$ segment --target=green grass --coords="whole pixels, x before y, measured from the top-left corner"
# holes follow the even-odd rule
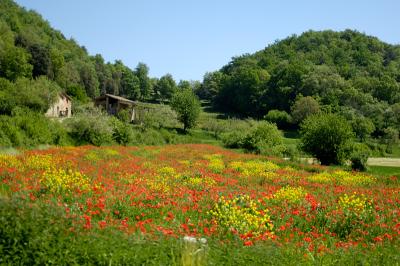
[[[396,176],[400,177],[400,167],[381,166],[368,166],[368,173],[370,173],[376,175],[392,176]]]

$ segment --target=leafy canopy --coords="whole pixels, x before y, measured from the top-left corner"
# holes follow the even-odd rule
[[[308,117],[301,125],[301,148],[306,152],[317,158],[323,165],[340,164],[344,163],[345,160],[349,159],[350,153],[350,148],[354,134],[350,125],[344,118],[336,114],[327,114],[321,113]]]
[[[189,129],[194,127],[199,116],[200,112],[200,102],[196,96],[191,89],[184,89],[175,93],[171,101],[171,108],[176,112],[178,116],[178,120],[183,124],[185,133]]]

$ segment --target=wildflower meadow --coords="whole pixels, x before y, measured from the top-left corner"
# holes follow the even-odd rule
[[[279,159],[234,152],[210,145],[188,144],[144,147],[96,147],[90,146],[55,148],[22,152],[18,155],[0,155],[0,264],[75,264],[90,263],[102,265],[121,264],[188,265],[257,264],[338,264],[375,263],[393,265],[400,262],[400,184],[398,176],[376,176],[327,167],[296,164]]]

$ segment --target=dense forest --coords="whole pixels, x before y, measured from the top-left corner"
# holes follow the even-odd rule
[[[223,67],[218,71],[206,74],[201,87],[197,94],[203,98],[211,100],[217,109],[244,117],[250,117],[278,119],[292,118],[292,123],[297,124],[304,118],[304,113],[320,110],[338,113],[357,124],[373,126],[375,134],[382,134],[384,130],[390,127],[400,128],[400,46],[387,44],[376,38],[351,30],[341,32],[327,31],[308,31],[299,36],[294,35],[271,45],[258,52],[233,58],[231,62]]]

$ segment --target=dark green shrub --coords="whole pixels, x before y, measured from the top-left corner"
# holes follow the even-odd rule
[[[344,118],[335,114],[325,114],[323,113],[310,116],[301,124],[301,140],[300,147],[306,152],[317,158],[323,165],[338,164],[344,163],[350,157],[350,151],[348,148],[352,141],[354,134],[350,125]]]
[[[292,119],[290,115],[285,111],[275,110],[270,110],[264,117],[265,120],[269,122],[274,123],[279,127],[277,128],[287,128],[290,124]]]
[[[10,147],[12,146],[12,142],[9,140],[8,136],[4,133],[2,129],[0,127],[0,147]],[[2,122],[0,118],[0,123]]]
[[[118,112],[116,117],[121,121],[125,123],[130,123],[131,121],[132,115],[132,111],[129,109],[123,109]]]
[[[131,125],[118,121],[116,121],[114,125],[113,131],[113,135],[112,133],[113,138],[118,144],[125,145],[125,146],[133,142],[134,140],[134,133]]]
[[[242,131],[235,131],[231,132],[221,133],[221,139],[224,145],[225,146],[229,148],[242,148],[243,146],[244,140],[246,137],[246,132]]]
[[[242,147],[249,151],[261,154],[268,155],[281,155],[284,150],[283,141],[283,136],[281,131],[279,131],[276,125],[268,122],[260,122],[257,126],[253,127],[246,135],[243,141]]]
[[[367,161],[370,155],[370,150],[367,145],[360,143],[355,143],[352,148],[352,151],[350,159],[351,161],[351,166],[353,170],[362,171],[366,171],[367,169]]]
[[[48,144],[65,145],[70,143],[66,130],[59,122],[50,120],[43,115],[32,111],[28,109],[16,108],[13,111],[13,116],[0,116],[0,135],[4,135],[3,140],[1,145],[6,145],[20,147],[31,147],[42,144]]]
[[[78,144],[92,144],[96,146],[99,146],[112,143],[113,139],[112,136],[113,132],[112,119],[110,116],[103,114],[98,111],[96,112],[83,112],[65,121],[66,126],[69,133],[74,140]]]

